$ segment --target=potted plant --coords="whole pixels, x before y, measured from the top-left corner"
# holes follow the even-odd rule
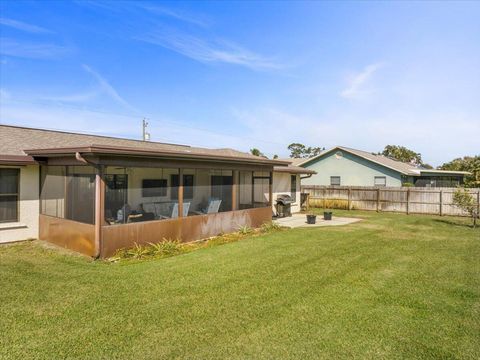
[[[316,215],[312,213],[310,213],[306,215],[307,219],[307,224],[315,224],[316,222]]]
[[[332,211],[324,211],[324,220],[332,220]]]

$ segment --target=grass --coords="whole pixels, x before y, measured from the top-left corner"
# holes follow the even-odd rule
[[[479,359],[480,355],[480,231],[469,228],[467,219],[420,216],[335,210],[334,215],[355,216],[365,218],[361,222],[347,226],[297,229],[269,233],[218,246],[212,246],[169,258],[132,262],[110,263],[90,260],[46,248],[36,241],[0,247],[0,359],[100,358],[143,359],[176,358],[220,359],[331,358],[424,358]]]

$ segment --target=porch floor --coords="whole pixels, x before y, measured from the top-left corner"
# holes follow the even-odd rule
[[[336,226],[345,225],[357,222],[362,219],[356,218],[348,218],[342,217],[332,216],[332,220],[324,220],[322,215],[317,215],[316,224],[307,224],[306,219],[306,214],[297,213],[289,217],[275,219],[274,222],[279,225],[291,228],[304,227],[311,227],[332,226]]]

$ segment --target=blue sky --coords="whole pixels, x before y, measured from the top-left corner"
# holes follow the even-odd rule
[[[381,151],[386,144],[404,145],[421,153],[425,161],[438,165],[455,157],[480,154],[480,2],[141,2],[57,1],[39,2],[1,1],[0,6],[0,122],[5,123],[137,138],[141,137],[141,118],[148,117],[152,140],[212,147],[231,147],[246,151],[255,146],[268,155],[288,156],[286,146],[293,141],[323,147],[342,145],[370,151]]]

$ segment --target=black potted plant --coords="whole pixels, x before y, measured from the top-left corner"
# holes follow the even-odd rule
[[[332,212],[330,211],[324,211],[324,220],[332,220]]]
[[[307,219],[307,224],[315,224],[316,222],[316,215],[312,213],[310,213],[306,215]]]

